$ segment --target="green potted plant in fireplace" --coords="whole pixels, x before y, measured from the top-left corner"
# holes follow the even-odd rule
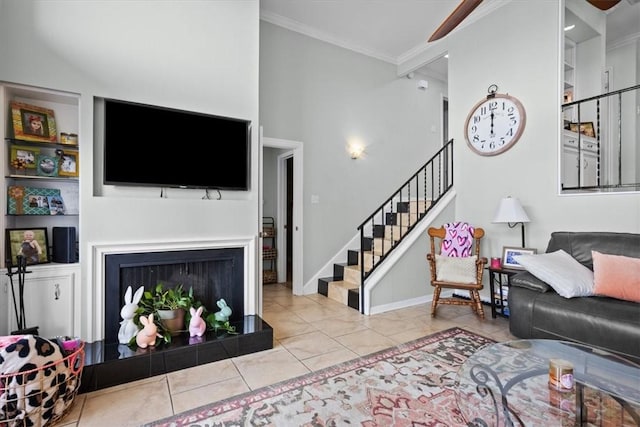
[[[198,308],[203,304],[194,297],[193,288],[186,291],[180,283],[172,288],[165,287],[164,283],[158,283],[154,289],[145,291],[139,302],[134,321],[141,330],[142,326],[139,320],[140,316],[149,316],[152,312],[154,316],[154,322],[157,327],[158,332],[163,338],[156,338],[156,345],[161,342],[170,343],[172,337],[186,331],[186,327],[191,317],[189,311],[190,307]],[[216,318],[216,313],[210,312],[204,306],[202,316],[206,323],[207,330],[224,331],[235,335],[235,327],[231,325],[227,319]],[[132,346],[136,344],[135,335],[128,344]]]
[[[165,287],[163,283],[158,283],[153,290],[146,290],[143,294],[134,320],[140,327],[139,318],[142,315],[147,316],[152,313],[154,314],[154,322],[158,328],[158,333],[162,335],[162,342],[171,343],[171,337],[177,335],[185,330],[185,313],[187,313],[190,307],[196,304],[193,294],[192,288],[187,292],[180,283],[173,288]]]

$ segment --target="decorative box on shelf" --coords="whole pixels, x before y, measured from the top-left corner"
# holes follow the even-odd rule
[[[41,188],[18,186],[8,186],[8,207],[7,211],[9,215],[47,215],[64,214],[64,203],[59,189],[47,188]]]

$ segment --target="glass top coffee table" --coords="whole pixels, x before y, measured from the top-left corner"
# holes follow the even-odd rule
[[[456,399],[460,410],[470,426],[578,426],[585,425],[608,426],[640,426],[640,366],[607,352],[568,342],[551,340],[516,340],[486,346],[467,359],[458,372],[455,384]],[[552,358],[569,362],[573,367],[573,385],[568,391],[560,391],[555,387],[549,385],[549,363]]]

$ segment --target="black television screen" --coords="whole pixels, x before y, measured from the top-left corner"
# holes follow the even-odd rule
[[[104,99],[104,184],[231,190],[248,190],[250,177],[250,121],[110,99]]]

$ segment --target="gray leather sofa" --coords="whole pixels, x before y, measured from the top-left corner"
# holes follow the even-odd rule
[[[640,364],[640,304],[633,302],[600,296],[565,298],[559,295],[546,283],[538,279],[529,272],[524,271],[512,276],[508,300],[510,312],[509,324],[511,333],[517,337],[527,339],[537,338],[567,340],[600,348],[617,353]],[[640,234],[604,232],[553,232],[546,251],[548,253],[563,249],[588,268],[593,269],[591,249],[602,253],[640,258]]]

